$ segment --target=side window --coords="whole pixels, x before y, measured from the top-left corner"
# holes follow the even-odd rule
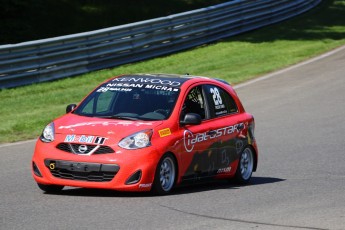
[[[213,85],[207,85],[206,88],[206,94],[208,98],[208,101],[210,105],[210,109],[214,117],[218,117],[234,113],[236,113],[238,110],[237,106],[234,100],[225,90],[220,87]]]
[[[196,86],[190,90],[184,102],[181,115],[181,119],[185,114],[190,113],[195,113],[200,115],[202,119],[205,119],[205,101],[202,92],[202,87],[200,86]]]

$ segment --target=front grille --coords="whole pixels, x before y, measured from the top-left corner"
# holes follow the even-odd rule
[[[104,154],[113,153],[115,152],[111,147],[107,146],[101,146],[92,154]]]
[[[70,143],[61,143],[57,145],[56,148],[63,151],[76,154],[90,154],[91,151],[92,153],[93,154],[105,154],[114,153],[114,151],[111,147],[107,146],[91,145],[76,144]]]
[[[48,159],[44,161],[47,168],[48,168],[53,176],[58,178],[70,180],[86,181],[95,182],[108,182],[112,180],[115,176],[119,170],[119,166],[114,164],[104,164],[94,163],[80,162],[76,162],[57,160],[50,160]]]
[[[51,170],[52,175],[55,177],[63,179],[74,180],[86,181],[95,182],[107,182],[112,180],[116,174],[116,173],[93,172],[75,172],[67,170],[59,169],[55,170]]]

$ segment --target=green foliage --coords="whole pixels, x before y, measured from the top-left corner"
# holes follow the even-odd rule
[[[296,63],[345,44],[345,0],[325,0],[319,7],[307,13],[290,20],[212,44],[199,47],[175,54],[137,63],[125,65],[116,68],[94,72],[80,76],[56,81],[0,91],[0,143],[18,141],[37,137],[45,126],[53,119],[64,114],[66,106],[71,103],[77,103],[91,90],[104,80],[116,75],[127,73],[176,73],[180,74],[189,73],[193,75],[198,75],[221,78],[235,84]]]
[[[207,1],[201,0],[117,0],[110,1],[106,0],[6,0],[2,0],[0,7],[0,29],[1,33],[0,40],[0,44],[12,44],[27,41],[59,36],[94,30],[134,22],[160,17],[217,4],[228,0],[211,0]]]

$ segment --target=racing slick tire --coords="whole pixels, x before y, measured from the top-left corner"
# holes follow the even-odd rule
[[[157,165],[156,171],[152,189],[152,192],[157,195],[165,195],[169,193],[171,191],[175,184],[176,180],[176,171],[177,173],[176,161],[174,157],[171,153],[165,153]]]
[[[238,165],[236,173],[234,178],[236,183],[241,184],[248,184],[251,178],[254,166],[254,154],[252,148],[248,146],[242,152],[240,156]]]
[[[38,183],[37,182],[38,187],[45,192],[49,194],[52,194],[60,192],[64,187],[65,186],[53,185],[46,185]]]

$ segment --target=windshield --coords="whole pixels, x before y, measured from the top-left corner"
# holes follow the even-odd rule
[[[109,82],[100,86],[87,97],[74,112],[74,114],[84,116],[99,117],[113,119],[136,120],[164,120],[168,118],[172,112],[176,102],[179,92],[179,88],[169,87],[160,85],[148,84],[131,84],[109,83]]]

